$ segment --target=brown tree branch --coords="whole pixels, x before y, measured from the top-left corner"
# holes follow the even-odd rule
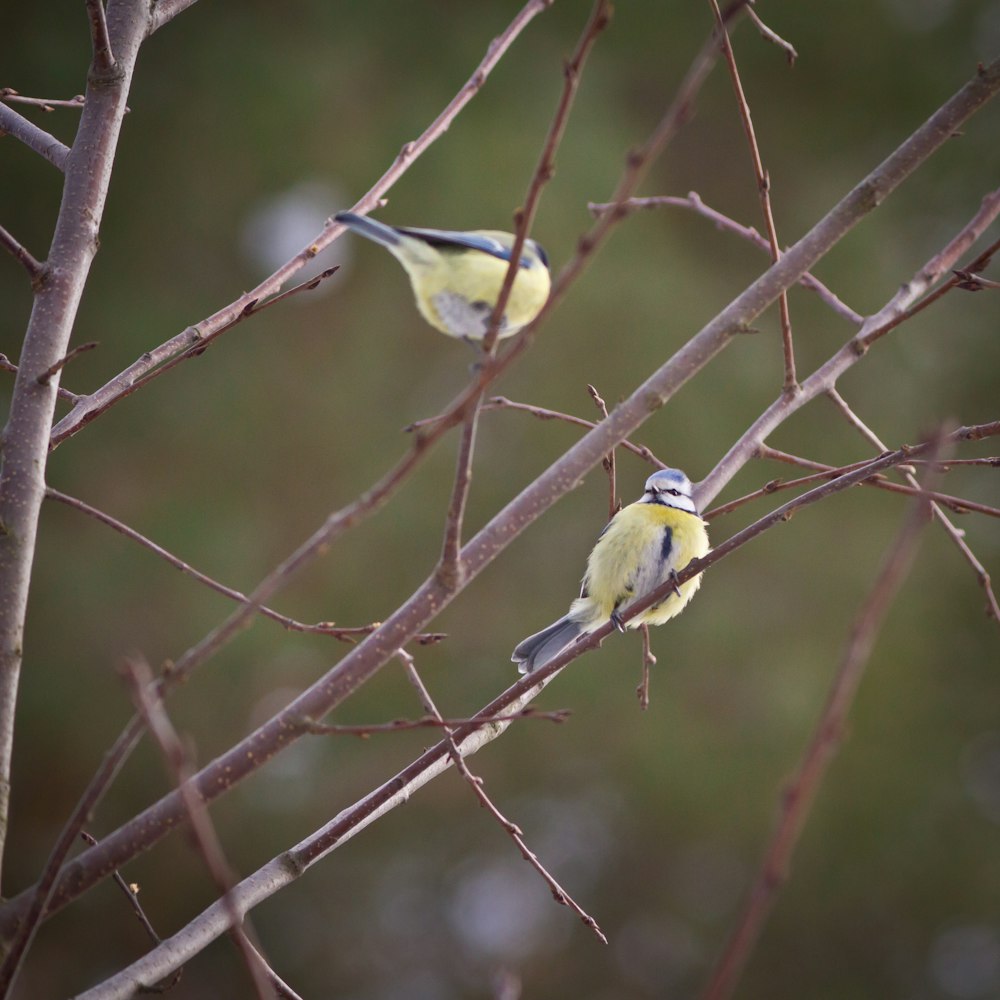
[[[20,262],[27,272],[33,284],[37,281],[43,272],[45,266],[40,262],[4,227],[0,226],[0,244],[6,249]]]
[[[68,147],[5,104],[0,101],[0,136],[6,134],[14,137],[44,158],[61,171],[65,172],[70,151]]]
[[[453,728],[473,724],[472,718],[446,719],[437,716],[425,716],[416,720],[398,719],[386,723],[363,725],[353,725],[321,724],[308,719],[302,721],[303,730],[310,735],[348,735],[366,738],[374,734],[395,732],[423,728]],[[476,719],[476,724],[482,725],[513,722],[528,719],[541,719],[557,723],[563,723],[571,714],[569,710],[540,711],[532,709],[525,709],[518,712],[498,715],[487,719]]]
[[[70,99],[46,99],[34,98],[22,95],[12,87],[2,87],[0,91],[0,102],[21,103],[36,106],[45,112],[51,112],[57,107],[80,109],[85,100],[83,95],[77,95]]]
[[[159,698],[153,693],[152,672],[146,662],[133,658],[125,663],[123,672],[134,701],[146,727],[161,750],[168,772],[182,799],[197,850],[221,895],[221,900],[230,922],[230,932],[248,970],[258,1000],[271,1000],[266,961],[250,943],[244,916],[230,894],[236,878],[226,858],[220,840],[205,805],[191,782],[195,769]]]
[[[774,900],[776,891],[787,877],[791,857],[829,764],[842,741],[846,720],[884,620],[912,564],[920,537],[929,518],[929,504],[924,498],[913,502],[885,556],[881,570],[852,627],[824,709],[796,775],[782,797],[782,810],[777,828],[766,851],[759,875],[731,936],[703,994],[704,1000],[724,1000],[732,994],[746,961],[753,949]],[[935,439],[933,449],[936,453],[941,443]]]
[[[602,465],[608,475],[609,489],[609,520],[616,514],[620,506],[617,495],[615,452],[613,448],[602,460]],[[587,384],[587,390],[604,419],[608,418],[608,412],[606,403],[593,384]]]
[[[65,167],[63,196],[47,261],[45,280],[38,287],[24,340],[3,438],[4,453],[0,479],[0,730],[0,860],[6,836],[10,789],[9,780],[15,714],[24,638],[24,624],[39,514],[44,492],[44,475],[49,435],[56,402],[58,377],[41,386],[36,379],[65,355],[85,283],[97,246],[97,239],[127,94],[139,47],[148,22],[148,9],[138,0],[117,4],[108,28],[119,58],[118,72],[113,79],[102,78],[92,69],[72,156],[63,157],[45,136],[43,148]],[[0,994],[9,989],[18,959],[0,968]],[[17,112],[0,103],[0,128]]]
[[[473,774],[467,764],[450,727],[444,726],[445,739],[448,744],[449,754],[456,769],[472,790],[480,803],[512,839],[523,857],[542,877],[556,902],[571,909],[590,930],[605,944],[609,942],[594,918],[584,911],[549,872],[535,853],[528,847],[522,829],[503,814],[485,791],[483,779]],[[403,663],[409,680],[416,690],[424,709],[443,724],[443,720],[434,702],[416,670],[413,658],[402,650],[398,655]]]
[[[98,75],[103,76],[113,71],[116,64],[109,37],[103,0],[85,0],[90,23],[93,53],[93,68]]]

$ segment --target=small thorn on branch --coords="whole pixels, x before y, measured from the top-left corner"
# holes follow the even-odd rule
[[[95,341],[82,344],[73,349],[38,376],[36,380],[39,385],[47,385],[54,376],[69,362],[79,355],[98,347],[99,343]]]

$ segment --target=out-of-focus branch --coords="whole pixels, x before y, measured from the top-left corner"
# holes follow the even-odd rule
[[[0,136],[6,134],[14,137],[47,160],[58,169],[65,172],[67,159],[71,150],[67,146],[4,103],[0,102]]]
[[[766,851],[759,875],[727,945],[710,978],[702,1000],[726,1000],[732,993],[763,926],[778,889],[787,877],[791,857],[827,768],[842,740],[846,720],[884,619],[910,569],[921,533],[929,518],[929,503],[923,497],[913,502],[885,556],[882,567],[853,624],[823,712],[795,776],[782,797],[782,809],[777,828]],[[941,439],[931,442],[934,454],[939,450]]]
[[[52,429],[51,446],[55,447],[129,394],[139,379],[159,371],[164,362],[212,340],[230,328],[245,309],[279,292],[289,279],[344,232],[344,225],[330,219],[313,241],[252,290],[210,316],[147,352],[100,388],[86,397]],[[479,91],[490,73],[518,36],[537,15],[550,6],[553,0],[529,0],[504,31],[491,42],[482,61],[453,99],[418,139],[406,143],[394,161],[367,193],[354,206],[355,211],[369,211],[428,147],[444,134],[457,115]],[[150,30],[154,30],[188,6],[194,0],[160,0],[154,7]]]
[[[248,970],[259,1000],[271,1000],[267,973],[267,964],[251,944],[245,925],[245,917],[233,900],[230,890],[236,881],[204,802],[200,798],[192,782],[194,767],[159,698],[153,694],[152,673],[145,661],[131,659],[125,665],[124,674],[139,712],[162,753],[169,773],[180,794],[194,838],[195,844],[214,883],[221,893],[221,900],[230,924],[230,932]]]

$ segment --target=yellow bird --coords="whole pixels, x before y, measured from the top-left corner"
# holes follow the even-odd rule
[[[515,237],[510,233],[489,230],[455,231],[394,227],[350,212],[341,212],[334,217],[353,231],[386,247],[400,262],[409,275],[418,308],[426,320],[442,333],[474,343],[482,342],[508,270]],[[551,282],[547,256],[537,241],[526,239],[518,270],[499,328],[499,338],[511,336],[536,317],[548,298]]]
[[[702,583],[700,574],[680,585],[664,599],[623,624],[621,617],[631,606],[672,577],[692,560],[706,555],[710,548],[706,527],[694,505],[691,482],[681,470],[663,469],[648,478],[642,498],[619,511],[604,529],[589,556],[580,597],[573,602],[567,615],[543,630],[523,640],[513,651],[512,661],[518,664],[521,673],[528,673],[555,658],[582,635],[590,634],[610,620],[620,629],[662,624],[682,611]]]

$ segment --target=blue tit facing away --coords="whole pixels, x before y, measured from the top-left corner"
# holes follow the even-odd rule
[[[349,212],[341,212],[334,217],[353,231],[386,247],[400,262],[408,273],[420,312],[431,325],[447,335],[479,343],[484,337],[508,269],[515,237],[510,233],[489,230],[457,231],[392,227],[372,219]],[[537,316],[548,297],[551,283],[547,257],[541,245],[528,238],[524,244],[519,266],[499,329],[499,338],[512,336]]]
[[[682,471],[665,468],[648,477],[642,498],[619,511],[604,529],[589,556],[580,597],[573,602],[567,615],[543,630],[523,640],[515,649],[511,658],[525,674],[552,660],[582,635],[592,633],[609,620],[624,631],[621,615],[632,605],[672,577],[692,560],[706,555],[710,548],[705,523],[697,512],[692,497],[692,484]],[[627,628],[636,628],[643,624],[661,625],[682,611],[701,584],[701,574],[681,584],[668,596],[628,621]]]

